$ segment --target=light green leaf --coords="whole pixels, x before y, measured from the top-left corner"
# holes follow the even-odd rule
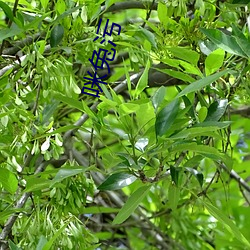
[[[77,109],[83,112],[85,112],[85,111],[81,102],[73,98],[68,97],[56,92],[54,92],[54,98],[64,103],[68,104],[68,105]]]
[[[205,119],[207,115],[208,110],[207,109],[205,106],[202,106],[198,112],[198,117],[200,122],[203,122]]]
[[[36,249],[37,250],[43,250],[43,248],[48,241],[47,240],[45,236],[43,235],[41,235],[37,246]]]
[[[90,206],[92,207],[84,207],[80,208],[81,215],[82,214],[97,214],[110,213],[114,213],[119,212],[120,209],[111,207],[94,206]]]
[[[14,194],[16,191],[18,187],[18,181],[16,177],[12,172],[7,169],[3,168],[0,168],[0,182],[4,188],[5,189],[12,194]]]
[[[197,66],[198,61],[200,56],[200,54],[195,51],[189,49],[178,47],[177,47],[168,48],[168,50],[176,57],[184,60],[191,63],[192,65]]]
[[[112,223],[113,224],[120,224],[123,222],[131,215],[141,202],[148,192],[151,186],[149,185],[145,185],[139,188],[131,195],[130,196],[127,201],[121,209],[117,215]]]
[[[249,248],[250,248],[250,243],[240,231],[233,221],[228,218],[223,212],[211,204],[200,199],[203,203],[210,214],[214,217],[220,222],[221,222],[228,231],[239,240],[246,246]]]
[[[207,76],[210,75],[220,69],[223,64],[224,61],[225,51],[221,49],[218,49],[209,54],[205,61],[205,72]]]
[[[157,11],[158,17],[159,19],[162,24],[166,24],[168,19],[167,12],[167,7],[165,3],[159,2],[158,4]]]
[[[41,177],[31,176],[26,178],[26,187],[24,191],[24,192],[28,192],[42,190],[49,188],[51,184],[51,180],[46,179]]]
[[[61,168],[58,172],[54,178],[51,183],[51,186],[58,182],[61,182],[62,180],[71,176],[73,176],[83,172],[85,172],[86,169],[82,167],[76,166],[78,167],[69,166],[67,167]]]
[[[123,114],[129,114],[135,112],[140,109],[140,105],[132,103],[124,103],[120,105],[119,104],[120,113]]]
[[[68,223],[64,222],[65,224],[58,230],[57,230],[53,236],[45,245],[42,249],[43,250],[47,250],[51,249],[52,246],[54,242],[65,229],[68,225],[69,223],[70,222],[66,222]]]
[[[177,209],[178,202],[180,197],[180,189],[176,186],[174,182],[171,182],[168,190],[168,203],[170,208],[174,211]]]
[[[147,87],[148,83],[148,73],[150,65],[150,61],[148,60],[144,71],[141,76],[138,82],[135,90],[134,97],[137,98],[142,91]]]

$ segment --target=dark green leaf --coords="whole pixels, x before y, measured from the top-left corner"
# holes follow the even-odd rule
[[[115,190],[120,189],[131,184],[132,183],[136,180],[136,177],[133,175],[127,173],[121,172],[113,174],[106,179],[98,188],[100,190]]]
[[[250,1],[248,0],[233,0],[232,4],[244,4],[245,5],[249,4]]]
[[[51,47],[56,47],[61,41],[63,37],[64,33],[64,29],[62,25],[60,24],[59,24],[55,26],[54,27],[51,32],[50,41],[50,43]]]
[[[223,100],[216,101],[210,105],[208,109],[208,113],[206,118],[204,122],[213,121],[219,121],[220,119],[224,114],[226,110],[228,104],[228,100],[226,99],[221,99]]]
[[[130,195],[128,199],[117,215],[112,223],[113,224],[120,224],[126,220],[134,211],[136,209],[143,199],[147,194],[151,186],[149,185],[144,185],[136,190],[132,195]]]
[[[182,170],[179,168],[175,168],[177,167],[170,166],[170,173],[172,181],[174,182],[176,186],[178,186],[179,172]]]
[[[174,122],[178,113],[179,108],[179,104],[178,99],[175,99],[159,112],[159,113],[156,117],[155,128],[156,132],[156,136],[161,136],[166,133]]]
[[[16,191],[18,187],[18,181],[16,177],[12,172],[7,169],[3,168],[0,168],[0,182],[5,189],[12,194],[14,194]]]
[[[237,42],[236,38],[235,37],[224,34],[222,31],[215,29],[208,29],[200,28],[201,31],[213,42],[220,48],[232,54],[238,55],[242,57],[246,57],[246,55]]]

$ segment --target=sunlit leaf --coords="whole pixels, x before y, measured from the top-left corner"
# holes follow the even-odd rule
[[[0,168],[0,182],[5,189],[12,194],[14,194],[16,191],[18,187],[18,181],[16,177],[12,172],[7,169],[3,168]]]

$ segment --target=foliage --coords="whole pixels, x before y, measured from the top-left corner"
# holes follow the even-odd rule
[[[249,52],[250,47],[248,1],[183,0],[159,1],[103,1],[61,0],[55,1],[11,0],[0,3],[0,87],[0,130],[1,134],[0,149],[0,221],[1,225],[0,242],[1,249],[179,249],[250,249],[249,215],[250,193],[249,178],[250,117]],[[99,99],[81,92],[87,72],[92,70],[89,61],[94,50],[101,48],[111,48],[108,43],[100,44],[93,41],[100,18],[104,21],[109,20],[109,28],[113,22],[121,25],[120,36],[115,30],[110,38],[116,45],[116,59],[110,63],[111,72],[105,79],[108,85],[101,85],[103,92]],[[100,77],[108,72],[106,68],[97,72]],[[105,28],[102,22],[101,31]]]

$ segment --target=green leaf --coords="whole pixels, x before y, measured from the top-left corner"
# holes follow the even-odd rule
[[[220,128],[217,127],[193,127],[183,130],[176,134],[171,136],[170,139],[188,139],[193,138],[195,137],[204,135],[205,136],[207,132],[214,131]]]
[[[0,214],[0,222],[3,223],[4,223],[6,219],[8,219],[9,216],[15,213],[22,212],[24,211],[23,207],[22,209],[18,208],[20,209],[15,209],[7,207],[5,211],[1,211]]]
[[[124,172],[121,172],[113,174],[106,179],[98,188],[100,190],[117,190],[129,185],[134,182],[137,178],[133,175]]]
[[[245,5],[249,4],[250,1],[248,0],[233,0],[232,3],[233,4],[241,4]]]
[[[184,81],[191,83],[191,82],[195,81],[195,79],[187,74],[182,72],[171,69],[162,69],[156,68],[156,70],[162,72],[166,74],[168,74],[168,75],[181,80]]]
[[[14,36],[16,36],[23,32],[24,30],[19,28],[19,27],[15,25],[10,28],[4,29],[2,29],[0,31],[0,42],[7,38]]]
[[[224,75],[230,72],[230,70],[224,70],[220,72],[219,72],[201,79],[194,82],[189,85],[177,95],[177,98],[187,94],[193,92],[197,91],[203,88],[217,80]]]
[[[25,192],[37,191],[42,190],[49,188],[51,184],[51,180],[46,179],[41,177],[38,178],[37,176],[26,177],[26,187],[24,191]]]
[[[113,224],[120,224],[126,220],[134,211],[136,209],[143,199],[147,194],[151,186],[149,185],[144,185],[136,190],[132,195],[130,195],[127,201],[121,209],[117,215],[112,223]]]
[[[0,8],[2,8],[6,16],[12,21],[14,21],[14,17],[13,13],[11,9],[7,4],[2,1],[0,1]]]
[[[250,243],[240,231],[233,221],[228,218],[222,211],[211,204],[200,199],[203,203],[210,214],[214,217],[220,222],[221,222],[226,229],[235,237],[239,240],[246,246],[249,248],[250,248]]]
[[[177,209],[178,202],[180,197],[180,189],[172,182],[171,181],[168,191],[168,202],[169,206],[173,211]]]
[[[134,112],[135,112],[140,109],[140,105],[133,103],[121,103],[123,104],[119,105],[119,109],[121,114],[130,114]]]
[[[161,136],[167,132],[174,122],[178,113],[179,108],[179,104],[178,99],[174,99],[171,103],[169,103],[166,107],[162,109],[156,117],[155,126],[156,136]]]
[[[12,172],[7,169],[3,168],[0,168],[0,182],[4,188],[5,189],[12,194],[14,194],[16,191],[18,187],[18,181],[16,177]]]
[[[137,29],[134,36],[136,38],[137,38],[142,44],[144,40],[145,40],[149,41],[152,47],[155,48],[157,47],[156,40],[155,42],[155,37],[154,33],[153,33],[148,30],[141,27],[140,26],[138,31],[138,27],[136,27]]]
[[[191,63],[192,65],[196,66],[198,62],[200,55],[200,54],[195,51],[189,49],[178,47],[171,47],[173,48],[168,48],[169,51],[172,52],[175,57],[179,58]]]
[[[193,175],[195,176],[199,183],[201,187],[202,187],[204,179],[204,177],[202,173],[193,168],[186,167],[185,169]]]
[[[79,110],[83,112],[85,112],[85,108],[84,110],[82,103],[79,101],[73,98],[68,97],[56,92],[54,92],[53,97],[58,100],[69,105],[70,106]]]
[[[182,170],[179,168],[175,168],[177,167],[170,166],[170,172],[171,178],[175,185],[178,186],[179,172]]]
[[[213,42],[220,48],[232,54],[238,55],[242,57],[246,57],[246,55],[241,48],[237,42],[236,38],[232,36],[229,36],[225,34],[221,31],[216,29],[208,29],[200,28],[201,32],[202,32]]]
[[[66,223],[67,222],[63,222],[65,223],[61,228],[55,232],[53,236],[45,245],[42,250],[47,250],[51,249],[52,246],[54,242],[65,229],[68,225],[70,223],[68,222]]]
[[[20,248],[16,245],[10,240],[8,241],[10,249],[11,250],[23,250]]]
[[[226,110],[228,104],[228,100],[226,99],[221,99],[223,100],[216,101],[210,105],[208,109],[208,113],[206,118],[204,122],[213,121],[219,121],[220,119],[224,114]]]
[[[167,7],[165,3],[159,2],[158,4],[157,11],[158,17],[160,21],[162,24],[166,24],[168,20],[167,11]]]
[[[119,212],[120,209],[111,207],[94,206],[90,206],[92,207],[84,207],[80,208],[81,215],[82,214],[97,214],[110,213],[114,213]]]
[[[207,115],[208,109],[204,106],[202,106],[198,112],[198,117],[200,122],[203,122],[205,119]]]
[[[48,242],[45,236],[43,235],[41,235],[37,246],[36,249],[37,250],[43,250],[43,248],[46,244]]]
[[[205,72],[207,76],[210,75],[220,69],[220,68],[223,64],[224,61],[225,51],[221,49],[218,49],[209,54],[205,61]]]
[[[150,61],[148,60],[144,71],[141,76],[138,82],[135,90],[134,97],[137,98],[142,91],[147,87],[148,83],[148,73],[150,65]]]
[[[60,24],[59,24],[55,26],[54,27],[51,32],[50,41],[50,43],[51,47],[55,47],[60,43],[63,38],[64,33],[64,29],[62,25]]]
[[[153,106],[156,112],[158,108],[163,101],[166,93],[166,87],[162,86],[159,88],[158,88],[154,95],[153,95],[151,99]]]
[[[80,173],[85,172],[86,169],[82,167],[76,166],[78,167],[69,166],[67,167],[61,168],[56,175],[52,181],[51,186],[55,184],[56,183],[60,182],[66,178],[68,178],[68,177],[76,175]]]
[[[227,127],[231,124],[233,123],[230,121],[216,122],[218,121],[203,121],[205,122],[198,123],[192,126],[195,127],[217,127],[217,129],[222,129]]]

